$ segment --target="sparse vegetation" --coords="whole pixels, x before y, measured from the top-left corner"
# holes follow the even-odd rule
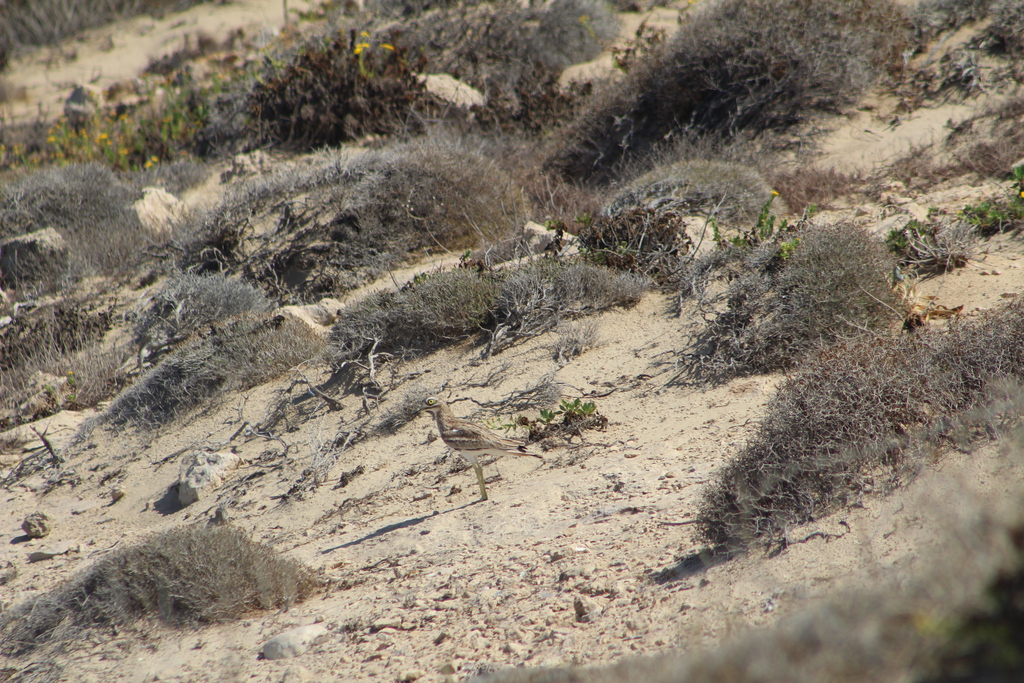
[[[38,172],[3,188],[0,198],[0,237],[10,237],[53,227],[69,242],[72,276],[114,273],[140,260],[141,253],[150,242],[132,206],[143,194],[119,180],[109,169],[95,164],[84,164],[49,169]],[[57,288],[64,283],[59,279],[40,284],[47,289]]]
[[[93,638],[122,629],[139,629],[140,620],[159,621],[168,626],[183,627],[238,619],[255,610],[285,608],[312,595],[321,584],[310,569],[295,560],[282,558],[269,547],[254,541],[241,528],[195,526],[172,529],[152,536],[133,547],[117,549],[60,586],[0,614],[0,652],[9,657],[22,656],[44,647],[56,652],[78,649],[87,633]]]
[[[689,264],[681,279],[684,294],[696,295],[697,305],[706,322],[694,341],[692,372],[701,377],[720,379],[738,374],[773,371],[792,367],[814,348],[872,330],[885,330],[897,323],[893,307],[897,301],[888,281],[892,263],[881,244],[860,227],[853,224],[809,225],[774,231],[770,216],[763,217],[750,232]],[[730,280],[728,286],[709,292],[708,285],[718,277]]]
[[[221,272],[240,275],[266,289],[271,298],[284,303],[307,303],[345,292],[402,261],[424,253],[469,247],[496,240],[522,227],[527,210],[523,194],[497,164],[467,142],[438,138],[423,139],[352,158],[342,154],[325,153],[304,169],[243,183],[197,222],[185,247],[182,268],[198,273]],[[261,249],[252,251],[242,248],[245,234],[255,225],[268,236]]]
[[[202,333],[194,336],[120,394],[100,417],[100,423],[116,426],[158,427],[228,390],[242,390],[256,386],[302,362],[318,357],[323,349],[323,339],[305,324],[294,319],[271,315],[252,313],[210,324]]]
[[[698,523],[698,536],[713,546],[751,543],[757,539],[780,540],[790,525],[805,522],[858,499],[868,491],[887,491],[912,479],[922,447],[941,439],[967,446],[973,440],[979,423],[993,429],[999,425],[971,412],[1011,392],[1008,387],[1024,385],[1024,349],[1019,342],[1024,330],[1024,303],[1016,301],[981,319],[954,323],[948,332],[923,330],[912,336],[884,336],[870,341],[840,344],[808,360],[780,387],[750,441],[704,492]],[[992,414],[1016,415],[1020,406],[993,409]]]
[[[151,361],[183,340],[202,326],[222,319],[249,312],[264,312],[269,308],[269,304],[260,290],[247,283],[218,274],[203,276],[182,273],[174,276],[156,292],[136,322],[134,330],[134,344],[148,353]]]
[[[90,407],[107,398],[117,389],[117,368],[125,359],[116,352],[104,352],[99,344],[103,336],[115,323],[113,308],[77,299],[66,299],[59,302],[16,317],[2,331],[0,341],[0,431],[50,414],[66,407]]]
[[[524,338],[553,329],[561,321],[620,305],[631,305],[637,302],[647,286],[641,278],[582,263],[568,264],[548,260],[495,272],[478,272],[460,269],[429,274],[411,282],[400,291],[374,294],[346,308],[330,333],[330,359],[336,365],[375,358],[412,357],[483,333],[488,340],[485,353],[493,354]]]
[[[729,0],[695,8],[675,36],[631,69],[623,81],[594,97],[567,131],[548,164],[569,177],[600,182],[616,178],[625,164],[649,154],[670,139],[707,137],[727,140],[736,136],[785,127],[802,119],[812,109],[830,109],[858,94],[877,77],[896,67],[907,37],[904,17],[895,5],[885,0],[803,0],[783,4],[765,1]]]
[[[893,254],[897,256],[900,265],[910,265],[922,270],[943,272],[964,266],[977,255],[977,231],[971,223],[963,220],[951,221],[939,218],[924,224],[916,220],[911,220],[902,229],[893,229],[886,238],[886,243]]]

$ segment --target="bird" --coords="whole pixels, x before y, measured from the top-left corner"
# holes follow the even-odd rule
[[[486,501],[488,497],[484,482],[484,477],[479,457],[487,454],[497,456],[508,454],[543,459],[541,455],[531,452],[520,442],[504,438],[480,426],[456,417],[452,412],[446,402],[436,397],[426,398],[419,412],[430,412],[435,418],[440,435],[445,444],[471,463],[477,475],[481,493],[480,501]]]

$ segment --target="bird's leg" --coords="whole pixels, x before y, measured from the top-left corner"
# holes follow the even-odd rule
[[[484,476],[483,472],[482,467],[479,463],[474,463],[473,466],[477,476],[481,492],[481,501],[485,501],[489,499],[488,498],[484,482]]]

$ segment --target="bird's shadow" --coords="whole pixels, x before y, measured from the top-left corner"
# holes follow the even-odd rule
[[[375,531],[357,539],[329,548],[322,550],[320,554],[327,554],[339,549],[347,548],[358,545],[369,540],[380,537],[390,532],[415,526],[423,522],[441,515],[465,509],[478,503],[483,501],[477,500],[442,512],[435,511],[430,514],[412,518],[383,526]]]

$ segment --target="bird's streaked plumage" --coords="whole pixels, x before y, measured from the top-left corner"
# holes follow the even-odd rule
[[[514,455],[541,458],[538,454],[531,452],[520,442],[502,437],[480,426],[456,417],[444,401],[435,397],[427,397],[420,411],[430,412],[435,418],[440,435],[445,444],[457,452],[471,463],[477,475],[481,491],[481,500],[488,500],[479,458],[484,455]]]

